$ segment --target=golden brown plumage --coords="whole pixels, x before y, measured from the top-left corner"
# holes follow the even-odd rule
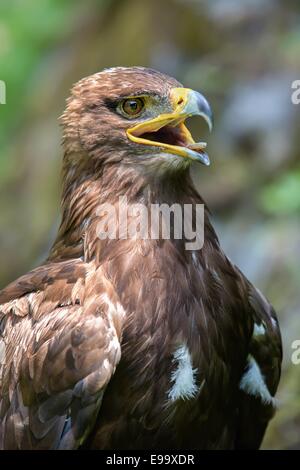
[[[133,125],[154,122],[157,115],[172,115],[175,106],[182,112],[181,98],[174,104],[171,99],[173,89],[181,90],[179,82],[155,71],[136,67],[110,69],[82,80],[74,87],[62,120],[64,135],[62,222],[55,242],[44,264],[11,284],[0,293],[0,448],[87,448],[259,448],[267,424],[275,409],[274,397],[280,376],[281,342],[276,316],[270,305],[223,253],[205,210],[205,240],[202,250],[186,251],[184,239],[130,239],[100,240],[98,236],[99,206],[108,202],[119,210],[119,197],[126,196],[129,205],[138,202],[149,207],[151,203],[183,204],[203,204],[190,179],[189,159],[162,146],[141,143],[130,139],[127,132]],[[119,110],[120,99],[142,95],[149,105],[141,116],[128,118]],[[153,134],[148,130],[143,135],[150,139],[155,135],[166,142],[185,147],[184,130],[180,125],[172,130],[166,125]],[[199,110],[209,120],[207,104],[197,95]],[[204,152],[188,154],[207,162]]]

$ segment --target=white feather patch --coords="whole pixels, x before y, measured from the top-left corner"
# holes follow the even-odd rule
[[[271,404],[276,405],[276,400],[271,395],[265,383],[265,381],[258,364],[253,357],[254,356],[248,355],[248,369],[246,373],[242,377],[240,384],[240,389],[246,393],[253,396],[261,399],[262,403],[267,404]]]
[[[178,399],[188,399],[192,398],[197,394],[198,390],[196,383],[196,377],[197,369],[192,367],[192,363],[190,354],[188,349],[186,345],[181,345],[175,352],[173,356],[173,362],[177,364],[177,368],[173,371],[171,377],[171,381],[174,383],[168,392],[168,397],[171,401],[175,401]]]
[[[261,336],[265,334],[266,330],[263,324],[262,323],[259,325],[255,323],[254,326],[253,335],[254,337]]]

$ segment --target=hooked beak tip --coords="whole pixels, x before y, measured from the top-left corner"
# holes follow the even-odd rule
[[[194,92],[196,96],[196,100],[199,111],[199,115],[203,117],[208,125],[210,133],[211,131],[212,133],[213,125],[213,120],[214,122],[212,110],[208,102],[204,96],[200,93],[198,92]]]

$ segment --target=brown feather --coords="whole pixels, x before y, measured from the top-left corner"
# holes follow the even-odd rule
[[[267,424],[274,412],[274,401],[267,403],[241,389],[241,381],[250,367],[249,357],[256,361],[272,399],[280,377],[281,343],[276,317],[271,306],[224,254],[209,219],[209,210],[205,209],[205,243],[201,250],[190,252],[185,250],[185,240],[100,240],[96,234],[100,217],[97,211],[102,203],[110,203],[119,211],[119,197],[126,195],[129,204],[142,203],[149,207],[151,203],[191,205],[204,203],[192,185],[188,166],[166,166],[163,158],[155,158],[127,139],[125,131],[130,124],[106,105],[121,96],[143,92],[154,96],[166,105],[170,88],[180,86],[177,81],[155,71],[141,68],[122,68],[111,71],[105,71],[83,80],[75,86],[62,119],[64,134],[62,221],[56,240],[45,263],[0,291],[0,449],[36,448],[76,448],[83,444],[88,448],[107,449],[162,448],[226,449],[259,447]],[[183,344],[189,350],[197,392],[193,397],[170,400],[169,395],[179,363],[174,354]],[[264,337],[254,337],[255,324],[264,327]]]

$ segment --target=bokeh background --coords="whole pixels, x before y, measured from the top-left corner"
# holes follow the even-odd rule
[[[210,207],[223,247],[230,257],[267,296],[277,309],[283,333],[284,349],[284,370],[278,396],[280,408],[265,437],[264,449],[300,449],[300,367],[291,363],[291,343],[300,337],[300,107],[291,103],[291,82],[300,78],[300,1],[258,0],[148,0],[12,0],[0,3],[0,78],[7,84],[7,104],[0,107],[0,288],[36,265],[45,257],[59,223],[60,170],[61,162],[60,131],[57,120],[63,109],[65,100],[72,83],[109,65],[140,65],[151,66],[174,76],[188,86],[202,91],[212,104],[215,114],[215,131],[208,139],[212,167],[194,166],[193,172],[198,188]]]

